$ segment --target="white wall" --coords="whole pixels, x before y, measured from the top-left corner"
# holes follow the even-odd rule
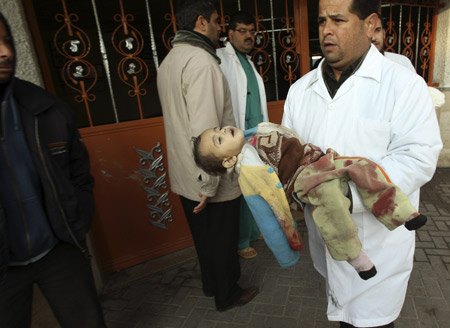
[[[18,0],[0,0],[0,9],[11,27],[17,54],[16,77],[32,82],[40,86],[44,86],[42,77],[33,45],[23,10],[22,2]]]
[[[440,156],[438,166],[443,167],[450,167],[450,0],[441,1],[445,6],[439,10],[435,52],[435,63],[433,77],[433,82],[439,83],[439,89],[445,94],[446,102],[438,111],[438,116],[440,124],[441,134],[444,143],[444,147]]]

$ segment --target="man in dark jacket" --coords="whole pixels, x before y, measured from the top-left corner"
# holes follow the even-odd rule
[[[0,327],[30,327],[33,285],[37,283],[62,327],[105,327],[101,308],[96,291],[86,249],[85,236],[90,226],[94,209],[93,186],[94,182],[89,170],[89,158],[73,120],[71,109],[61,101],[35,85],[14,77],[15,53],[11,32],[5,19],[0,12],[0,225]]]

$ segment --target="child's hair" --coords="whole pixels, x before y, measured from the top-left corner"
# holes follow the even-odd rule
[[[212,153],[204,154],[200,154],[199,147],[201,140],[201,134],[197,137],[192,137],[193,147],[193,152],[194,158],[196,165],[208,174],[213,175],[221,175],[226,173],[226,168],[222,165],[223,159],[215,157]]]

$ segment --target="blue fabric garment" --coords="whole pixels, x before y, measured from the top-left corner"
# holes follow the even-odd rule
[[[255,148],[249,144],[245,144],[242,150],[242,159],[238,165],[239,169],[239,183],[244,197],[263,236],[266,243],[277,259],[281,267],[288,267],[294,265],[298,260],[300,255],[298,250],[302,249],[302,245],[295,222],[292,217],[288,203],[282,186],[277,185],[280,181],[272,168],[262,162]],[[257,128],[246,131],[245,136],[253,136]]]
[[[6,130],[1,131],[0,172],[0,201],[4,209],[7,223],[10,262],[25,262],[52,248],[59,241],[53,233],[43,206],[44,202],[40,179],[30,153],[21,123],[15,100],[10,96],[5,107],[5,111],[0,117],[6,121],[2,125]]]
[[[248,129],[247,128],[244,132],[244,136],[247,141],[249,137],[254,135],[257,131],[258,127],[256,125],[255,127]]]
[[[264,237],[264,241],[271,250],[279,263],[281,267],[289,267],[295,265],[299,259],[300,253],[291,249],[287,239],[280,225],[276,219],[271,208],[264,198],[258,195],[244,196],[251,211],[260,230]]]

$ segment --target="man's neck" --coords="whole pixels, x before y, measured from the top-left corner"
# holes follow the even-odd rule
[[[201,37],[204,41],[212,47],[212,49],[216,50],[217,47],[214,44],[208,37],[201,33],[197,31],[193,30],[191,31],[193,32],[197,35]]]
[[[239,51],[235,46],[234,48],[234,46],[230,41],[230,43],[233,47],[236,53],[242,55],[245,59],[246,57],[248,54],[249,53],[244,53]]]
[[[343,83],[351,76],[357,71],[363,62],[368,52],[365,53],[344,70],[337,70],[333,68],[329,65],[327,61],[325,61],[322,67],[322,75],[324,79],[325,84],[331,97],[334,98],[338,90]]]

